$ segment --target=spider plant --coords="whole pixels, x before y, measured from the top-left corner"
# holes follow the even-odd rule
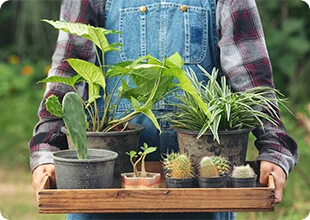
[[[263,121],[265,120],[277,126],[277,121],[279,117],[277,113],[279,109],[277,103],[283,104],[284,99],[279,99],[275,94],[282,95],[276,89],[265,86],[254,87],[243,92],[234,92],[226,81],[226,77],[220,77],[220,82],[218,82],[218,70],[214,69],[210,75],[206,70],[199,66],[203,73],[209,79],[206,84],[198,80],[194,72],[190,69],[187,74],[196,91],[207,106],[207,112],[203,111],[197,103],[194,97],[185,91],[182,95],[176,95],[179,101],[174,103],[169,104],[177,109],[173,112],[165,115],[164,119],[170,122],[173,127],[190,130],[198,130],[199,132],[197,139],[199,138],[207,131],[211,132],[217,142],[220,142],[218,131],[223,130],[232,130],[246,128],[254,128],[260,125],[263,127]]]

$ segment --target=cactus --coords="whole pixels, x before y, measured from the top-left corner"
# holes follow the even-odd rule
[[[234,178],[250,178],[255,176],[255,172],[254,171],[249,165],[248,163],[246,166],[235,166],[232,172],[232,175],[230,175]]]
[[[64,96],[63,103],[63,119],[70,136],[71,139],[77,151],[78,157],[80,159],[87,159],[86,133],[86,120],[85,116],[84,107],[81,98],[78,94],[73,92],[69,92]]]
[[[187,178],[192,176],[192,167],[191,162],[187,156],[183,154],[179,154],[175,159],[171,160],[169,167],[170,171],[170,172],[169,176],[173,178]]]
[[[204,156],[200,162],[199,169],[199,176],[204,178],[215,177],[219,177],[219,174],[217,166],[214,163],[211,157],[207,157],[207,155],[205,158]]]
[[[230,171],[230,166],[228,161],[225,158],[217,156],[213,156],[211,157],[213,162],[216,166],[218,170],[219,174],[223,174],[228,173],[229,169]]]

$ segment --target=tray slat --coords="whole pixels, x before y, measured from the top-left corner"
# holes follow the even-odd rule
[[[244,188],[192,188],[188,189],[180,188],[139,189],[119,189],[65,190],[49,189],[49,178],[47,175],[42,182],[41,189],[38,194],[38,207],[40,213],[114,213],[163,212],[206,212],[229,211],[273,211],[275,206],[274,199],[274,185],[273,176],[270,175],[268,187]]]

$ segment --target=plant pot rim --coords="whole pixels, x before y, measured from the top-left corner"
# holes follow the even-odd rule
[[[162,174],[159,173],[147,172],[145,172],[149,175],[150,175],[152,176],[140,177],[133,177],[134,173],[135,172],[130,172],[126,173],[121,173],[121,176],[128,179],[154,179]],[[138,171],[138,173],[141,173],[141,171]]]
[[[245,180],[249,180],[254,178],[258,178],[257,177],[256,173],[253,177],[242,178],[240,177],[232,177],[231,173],[229,176],[229,177],[233,179],[238,179]]]
[[[58,161],[61,162],[80,163],[87,163],[102,162],[114,160],[118,157],[118,154],[115,152],[110,150],[98,149],[88,149],[88,155],[91,151],[92,152],[96,155],[99,157],[96,158],[86,159],[71,158],[65,157],[61,157],[61,154],[67,153],[67,157],[68,155],[73,156],[77,156],[77,153],[75,149],[70,149],[68,150],[61,150],[53,153],[52,156],[53,159]],[[98,156],[101,152],[105,152],[110,154],[110,156],[104,157],[103,157]]]
[[[166,178],[172,180],[180,180],[191,179],[195,179],[195,177],[179,178],[176,178],[170,177],[166,175]]]
[[[86,131],[88,137],[89,136],[93,137],[108,136],[121,136],[129,134],[139,133],[140,131],[144,130],[144,126],[141,125],[136,123],[129,123],[128,126],[133,129],[129,129],[131,130],[118,131],[100,132],[96,132]],[[68,134],[68,132],[65,126],[62,126],[61,128],[61,132]]]
[[[256,128],[241,128],[243,129],[227,130],[219,130],[218,133],[220,135],[224,135],[237,134],[246,133],[251,131],[255,129]],[[178,133],[187,134],[198,135],[200,131],[196,130],[190,130],[179,128],[175,128],[175,131]],[[207,136],[212,135],[214,134],[210,131],[206,131],[203,135],[203,136],[205,135]]]
[[[198,179],[226,179],[226,176],[212,177],[202,177],[198,176]]]

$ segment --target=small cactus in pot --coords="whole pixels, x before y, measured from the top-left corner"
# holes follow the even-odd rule
[[[248,163],[247,165],[243,166],[235,166],[233,170],[231,176],[230,174],[231,182],[233,187],[255,187],[256,179],[257,176],[254,171],[253,168],[252,169]]]
[[[225,173],[227,173],[229,169],[228,162],[225,158],[217,157],[212,157],[206,156],[201,159],[199,166],[199,175],[198,179],[199,187],[202,188],[219,188],[226,187],[226,177]]]
[[[166,176],[166,184],[167,188],[190,188],[193,186],[193,182],[194,178],[192,164],[188,156],[184,154],[180,154],[178,153],[172,156],[167,154],[167,158],[169,158],[169,161],[166,160],[164,164],[163,164],[167,171]]]

